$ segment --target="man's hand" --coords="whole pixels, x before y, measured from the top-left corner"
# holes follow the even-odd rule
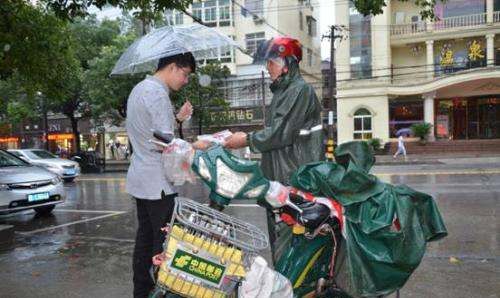
[[[247,146],[247,134],[243,132],[237,132],[225,139],[224,147],[231,149],[237,149],[242,148]]]
[[[211,144],[210,142],[201,140],[195,141],[197,142],[192,143],[193,148],[196,150],[208,150],[206,149],[210,148]]]
[[[190,117],[192,116],[193,110],[192,104],[188,101],[186,101],[180,109],[176,116],[177,120],[181,122],[185,121],[186,120]]]

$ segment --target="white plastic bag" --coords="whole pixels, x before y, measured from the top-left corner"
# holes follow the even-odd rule
[[[257,256],[251,266],[250,270],[247,274],[246,277],[238,291],[238,298],[293,298],[293,289],[289,280],[278,272],[268,267],[268,265],[264,258]]]
[[[164,148],[162,155],[162,162],[163,170],[168,181],[177,186],[182,185],[187,182],[194,183],[196,178],[195,175],[191,169],[192,162],[194,154],[194,150],[191,144],[181,139],[176,138],[168,146]]]
[[[219,144],[223,144],[226,138],[232,135],[232,133],[228,130],[224,130],[213,134],[200,135],[196,138],[199,140],[206,141],[213,143]]]

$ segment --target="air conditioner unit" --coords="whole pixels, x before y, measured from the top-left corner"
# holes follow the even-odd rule
[[[260,24],[264,22],[264,18],[262,16],[254,14],[253,17],[253,19],[254,23],[259,24]]]

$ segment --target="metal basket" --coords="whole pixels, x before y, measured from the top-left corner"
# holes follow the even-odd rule
[[[257,252],[267,248],[269,244],[267,235],[255,226],[196,202],[185,198],[177,198],[167,237],[164,244],[165,259],[159,267],[156,280],[157,289],[172,292],[185,297],[215,298],[231,296],[235,291],[237,285],[246,275]]]

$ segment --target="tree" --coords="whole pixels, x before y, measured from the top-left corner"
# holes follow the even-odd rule
[[[193,104],[194,110],[194,114],[193,115],[198,125],[198,134],[203,134],[203,127],[207,127],[216,124],[223,124],[212,121],[209,113],[215,109],[227,109],[229,105],[226,101],[223,92],[220,87],[222,87],[224,80],[230,75],[230,71],[226,66],[222,66],[219,62],[214,62],[198,68],[197,75],[192,75],[188,84],[179,91],[174,93],[172,99],[176,107],[180,107],[187,99]],[[211,84],[207,87],[202,87],[199,83],[199,76],[204,74],[210,76],[211,80]]]
[[[189,5],[194,1],[192,0],[89,0],[85,1],[77,0],[43,0],[41,1],[59,17],[63,19],[67,19],[71,20],[78,17],[83,17],[87,15],[87,8],[93,5],[100,9],[107,5],[114,6],[126,11],[133,11],[133,15],[142,22],[142,35],[146,33],[151,25],[152,21],[156,19],[168,9],[173,9],[185,11]]]
[[[51,100],[50,109],[54,112],[63,114],[70,120],[73,133],[75,137],[75,147],[78,152],[81,149],[80,142],[80,135],[78,127],[78,123],[80,119],[89,117],[91,113],[88,102],[86,100],[85,89],[83,89],[85,72],[90,68],[90,61],[99,56],[103,47],[108,46],[120,33],[120,25],[118,21],[106,21],[99,23],[94,16],[87,19],[80,19],[73,23],[69,24],[69,28],[72,44],[71,44],[74,55],[74,60],[71,66],[66,73],[64,84],[61,88],[64,92],[64,96],[58,97],[50,96]]]
[[[132,31],[129,34],[116,36],[111,45],[103,47],[99,56],[93,59],[90,63],[90,67],[85,74],[84,87],[86,94],[92,113],[92,117],[98,121],[109,120],[114,124],[120,124],[126,118],[126,104],[128,96],[133,88],[143,77],[143,75],[129,76],[118,76],[110,77],[110,74],[116,62],[129,45],[135,40],[136,36]]]
[[[386,2],[391,0],[349,0],[353,2],[354,6],[358,12],[366,16],[369,15],[378,15],[383,13],[383,9],[386,5]],[[398,0],[404,2],[412,2],[420,8],[420,14],[423,19],[435,19],[434,8],[437,2],[438,1],[445,2],[446,0]]]

